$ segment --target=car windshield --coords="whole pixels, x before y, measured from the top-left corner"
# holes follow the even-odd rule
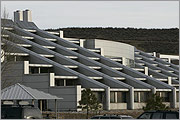
[[[152,113],[144,113],[138,118],[141,119],[150,119]]]
[[[15,107],[2,107],[1,110],[1,118],[4,119],[20,119],[21,117],[21,108]]]
[[[34,119],[38,119],[42,118],[42,115],[39,109],[37,108],[24,108],[23,113],[24,111],[24,118],[26,118],[31,119],[29,118]]]

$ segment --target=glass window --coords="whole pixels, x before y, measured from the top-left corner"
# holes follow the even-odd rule
[[[29,73],[30,71],[30,74],[39,73],[39,68],[37,67],[30,67],[29,71],[30,69]]]
[[[176,101],[179,102],[179,92],[176,92]]]
[[[148,93],[146,92],[140,92],[140,102],[146,102]]]
[[[134,102],[138,102],[138,92],[134,92]]]
[[[166,119],[178,119],[176,113],[166,113]]]
[[[76,84],[75,81],[76,80],[66,80],[66,86],[74,86]]]
[[[55,81],[55,85],[58,86],[64,86],[64,80],[60,79],[56,79]]]
[[[163,113],[153,113],[152,118],[153,119],[163,119]]]
[[[115,92],[110,92],[110,103],[115,103]]]
[[[93,93],[96,97],[98,101],[98,102],[102,103],[102,92],[93,92]]]
[[[125,103],[126,101],[126,92],[117,92],[117,103]]]
[[[169,102],[169,92],[161,92],[161,96],[163,100],[163,102]]]
[[[139,118],[140,119],[150,119],[152,113],[146,113],[142,114]]]

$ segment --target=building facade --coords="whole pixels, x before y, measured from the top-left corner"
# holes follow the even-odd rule
[[[179,70],[178,66],[158,58],[155,53],[146,53],[137,49],[133,46],[118,42],[114,42],[106,40],[92,39],[64,38],[62,31],[56,32],[48,31],[44,31],[40,29],[32,22],[31,11],[27,10],[23,11],[14,11],[14,21],[10,20],[2,20],[2,47],[5,55],[1,62],[3,68],[2,75],[2,88],[9,86],[18,82],[26,86],[40,90],[63,98],[58,104],[59,111],[77,111],[79,103],[78,103],[81,99],[81,91],[86,88],[90,88],[94,93],[105,110],[122,109],[141,109],[150,95],[156,93],[162,97],[164,103],[172,108],[176,108],[179,107]],[[54,104],[49,100],[43,100],[43,109],[53,109]]]

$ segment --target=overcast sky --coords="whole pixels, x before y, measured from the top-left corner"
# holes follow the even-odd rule
[[[179,27],[179,2],[177,1],[119,1],[63,1],[33,1],[2,1],[1,6],[2,10],[5,7],[9,14],[10,18],[13,18],[13,12],[16,10],[23,10],[28,9],[32,10],[32,19],[38,27],[43,29],[46,28],[72,27],[124,27],[147,28],[172,28]]]

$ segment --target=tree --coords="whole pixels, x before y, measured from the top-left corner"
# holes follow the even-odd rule
[[[158,94],[153,94],[146,102],[146,106],[144,107],[143,108],[144,111],[153,110],[166,110],[170,108],[166,107],[166,105],[161,102],[163,102],[163,98],[157,95]]]
[[[80,101],[79,102],[80,106],[79,107],[83,108],[81,109],[86,109],[87,113],[86,117],[88,120],[89,111],[92,110],[96,110],[96,111],[101,107],[96,97],[91,90],[92,89],[86,89],[82,91],[82,96]]]

